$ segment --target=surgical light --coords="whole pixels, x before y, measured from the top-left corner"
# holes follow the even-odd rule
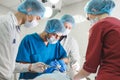
[[[53,4],[57,4],[59,1],[60,0],[48,0]]]
[[[46,10],[45,13],[44,17],[47,18],[48,18],[52,15],[53,11],[51,7],[45,7]]]

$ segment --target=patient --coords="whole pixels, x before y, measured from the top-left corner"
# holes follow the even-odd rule
[[[53,73],[53,72],[57,74],[57,73],[61,75],[63,75],[66,70],[66,63],[68,63],[68,61],[67,57],[66,52],[62,46],[61,45],[59,41],[60,38],[63,34],[65,30],[65,27],[64,27],[62,22],[60,20],[56,19],[51,19],[53,20],[49,20],[46,25],[45,30],[40,34],[36,33],[25,36],[20,45],[18,53],[16,60],[17,63],[20,63],[24,65],[25,64],[30,64],[28,68],[28,73],[27,71],[22,73],[20,73],[20,75],[19,79],[26,80],[31,79],[29,80],[33,79],[38,76],[43,76],[41,75],[46,74]]]

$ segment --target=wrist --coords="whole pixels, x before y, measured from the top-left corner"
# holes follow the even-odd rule
[[[31,72],[33,71],[31,70],[32,64],[30,64],[28,68],[28,71]]]

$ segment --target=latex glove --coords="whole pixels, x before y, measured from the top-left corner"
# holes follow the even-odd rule
[[[74,62],[76,63],[72,64],[72,69],[76,71],[79,71],[80,67],[79,63],[78,62]]]
[[[59,71],[61,72],[65,72],[67,68],[67,67],[64,61],[62,60],[57,61],[59,62],[60,66]]]
[[[57,69],[54,67],[49,67],[43,72],[47,73],[51,73],[55,70]]]
[[[60,65],[58,61],[56,59],[55,61],[51,61],[51,63],[49,65],[52,67],[56,67],[56,69],[58,65]]]
[[[51,61],[48,67],[44,72],[47,73],[51,73],[55,70],[57,70],[57,65],[59,64],[58,61],[54,60],[56,61]]]
[[[46,69],[45,64],[41,62],[36,62],[38,63],[34,63],[29,66],[29,71],[34,72],[41,73]]]
[[[67,67],[64,61],[62,60],[57,60],[59,61],[56,60],[54,61],[52,61],[49,65],[49,67],[44,71],[47,73],[51,73],[55,70],[57,70],[61,72],[65,72]]]

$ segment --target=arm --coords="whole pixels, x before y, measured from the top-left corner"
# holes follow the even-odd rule
[[[70,43],[72,43],[70,49],[69,54],[68,52],[70,62],[70,66],[75,72],[76,74],[80,68],[80,59],[81,59],[79,51],[79,47],[77,41],[73,38],[71,38]]]
[[[99,24],[98,24],[94,26],[93,26],[91,30],[88,44],[86,56],[86,60],[83,66],[83,70],[82,68],[76,76],[75,74],[74,80],[78,80],[82,78],[87,77],[89,75],[91,74],[89,73],[95,73],[97,70],[98,64],[99,66],[101,59],[101,55],[103,54],[101,54],[103,42],[102,44],[103,30],[104,29],[101,29],[103,25]]]
[[[42,72],[43,72],[46,68],[44,63],[38,62],[36,63],[31,63],[33,64],[27,63],[16,63],[15,66],[16,64],[14,72],[15,73],[28,72],[39,72],[37,73]]]
[[[27,72],[29,71],[30,64],[17,63],[16,62],[15,67],[14,73]]]
[[[18,46],[16,46],[15,48],[12,46],[17,44],[13,44],[13,38],[14,40],[13,35],[15,35],[14,32],[15,30],[10,28],[14,27],[10,25],[13,23],[10,24],[6,22],[8,21],[5,21],[6,23],[1,22],[1,18],[0,20],[0,73],[1,79],[6,79],[6,80],[10,79],[10,78],[12,75],[13,70],[15,63],[14,65],[15,61],[16,54],[17,52],[16,53]]]
[[[67,54],[65,50],[61,44],[60,43],[59,41],[57,48],[57,51],[56,60],[63,60],[67,65],[69,62],[69,58],[68,60]]]
[[[31,55],[31,48],[32,50],[29,40],[30,40],[29,37],[31,36],[26,36],[22,41],[19,48],[16,60],[17,63],[16,64],[15,71],[13,72],[43,72],[45,68],[45,64],[40,62],[34,63],[36,62],[32,62],[30,57]]]
[[[69,59],[67,58],[63,58],[60,60],[63,60],[67,65],[69,63]]]
[[[77,42],[73,37],[69,36],[68,36],[62,40],[61,43],[65,50],[66,50],[69,61],[69,65],[68,63],[69,68],[73,69],[76,74],[80,68],[80,61],[81,57],[80,59],[79,47]]]
[[[78,72],[79,73],[75,75],[73,80],[79,80],[90,75],[90,73],[83,69],[82,69]]]
[[[69,62],[67,57],[66,54],[65,50],[63,48],[59,43],[58,46],[56,47],[58,47],[56,52],[55,59],[49,63],[49,66],[52,66],[50,67],[48,67],[47,70],[44,71],[47,73],[51,73],[55,70],[59,70],[61,72],[65,72],[66,70],[66,64]]]

